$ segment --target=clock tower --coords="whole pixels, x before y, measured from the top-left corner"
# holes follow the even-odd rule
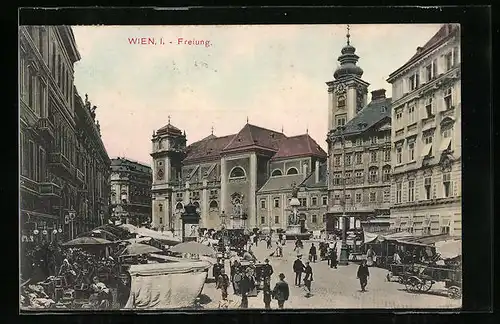
[[[344,125],[354,117],[367,103],[367,96],[369,83],[362,80],[363,70],[357,64],[359,57],[355,53],[356,49],[350,43],[350,28],[348,24],[347,29],[347,44],[341,49],[341,54],[338,58],[340,65],[334,73],[334,80],[326,83],[328,86],[329,102],[328,111],[329,115],[328,126],[329,131],[333,130],[340,126]]]
[[[162,230],[169,230],[173,227],[174,221],[172,218],[172,189],[178,183],[181,178],[181,172],[182,162],[186,145],[186,135],[178,128],[170,124],[170,116],[168,124],[153,133],[152,140],[152,169],[153,173],[152,186],[152,227]]]

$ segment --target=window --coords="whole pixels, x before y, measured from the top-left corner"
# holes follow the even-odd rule
[[[300,203],[300,207],[307,207],[307,199],[305,198],[298,198],[298,199]]]
[[[390,202],[390,190],[391,189],[388,188],[384,189],[383,194],[383,201],[386,202]]]
[[[456,46],[453,50],[453,66],[457,66],[459,63],[459,48],[457,47]]]
[[[37,153],[35,144],[33,141],[29,141],[29,153],[28,158],[29,160],[28,177],[33,180],[36,180],[35,170],[36,166],[36,153]]]
[[[433,116],[433,97],[431,96],[425,99],[425,103],[426,117],[429,118]]]
[[[397,147],[396,150],[396,156],[397,164],[401,164],[402,162],[402,149],[401,147]]]
[[[278,169],[276,171],[275,169],[272,173],[272,177],[281,176],[282,176],[282,171]]]
[[[312,197],[311,200],[311,206],[317,206],[317,197]]]
[[[311,220],[312,223],[315,224],[317,223],[317,215],[312,215]]]
[[[38,181],[41,182],[45,182],[46,178],[46,151],[41,148],[39,148],[39,152],[38,175]]]
[[[216,196],[218,193],[218,191],[216,190],[210,190],[210,195],[212,196]]]
[[[402,193],[402,184],[403,183],[399,182],[397,183],[396,184],[396,203],[401,203]]]
[[[279,208],[280,206],[280,199],[278,198],[274,198],[274,206],[275,208]]]
[[[362,200],[362,194],[360,193],[356,193],[355,196],[355,201],[356,203],[360,203]]]
[[[377,182],[378,180],[378,170],[375,168],[371,168],[369,171],[369,181],[372,182]]]
[[[176,206],[176,210],[182,210],[183,209],[183,205],[181,203],[177,203]]]
[[[342,108],[345,107],[346,103],[346,97],[343,95],[339,95],[337,99],[337,106],[338,108]]]
[[[265,209],[266,207],[266,201],[265,200],[261,200],[260,203],[262,209]]]
[[[351,198],[351,194],[350,193],[346,193],[345,195],[345,199],[348,200],[352,199]]]
[[[383,181],[386,182],[390,181],[390,174],[391,170],[390,167],[384,167],[383,170]]]
[[[415,182],[414,180],[410,180],[408,183],[408,200],[409,202],[413,202],[415,199]]]
[[[425,198],[426,200],[431,199],[431,177],[426,177],[424,180]]]
[[[361,152],[357,152],[356,154],[355,152],[355,156],[356,164],[362,164],[362,154]]]
[[[453,52],[449,52],[444,56],[445,64],[445,71],[450,71],[453,66]]]
[[[340,199],[340,194],[339,193],[335,193],[334,196],[335,199],[338,200]]]
[[[334,160],[335,167],[336,166],[340,166],[341,162],[341,156],[339,155],[335,155]]]
[[[334,175],[333,184],[336,185],[340,185],[341,183],[341,173],[335,173]]]
[[[352,155],[350,154],[346,154],[345,157],[345,161],[346,165],[351,165],[352,161]]]
[[[371,144],[377,144],[377,138],[378,140],[377,136],[373,136],[372,138],[371,136]]]
[[[163,210],[163,205],[161,204],[159,204],[159,211],[162,212]]]
[[[344,115],[340,116],[337,116],[336,119],[336,123],[337,127],[342,126],[344,126],[346,122],[346,116]]]
[[[425,67],[425,81],[427,82],[431,80],[432,80],[433,76],[433,68],[432,70],[433,64],[431,63]]]
[[[230,178],[238,178],[245,177],[245,171],[240,167],[237,167],[233,168],[230,174]]]
[[[425,136],[423,140],[425,144],[432,144],[433,140],[433,136],[431,135],[427,135],[429,136]]]
[[[260,218],[261,224],[265,224],[265,216],[261,216]]]
[[[323,196],[322,199],[322,205],[325,206],[327,205],[328,199],[327,201],[327,196]]]
[[[450,232],[450,219],[444,219],[442,220],[441,229],[441,234],[449,234]]]
[[[356,182],[359,183],[363,183],[364,178],[363,173],[363,171],[356,171],[355,174],[356,178]]]
[[[32,68],[28,68],[28,104],[31,109],[34,110],[36,109],[35,104],[36,87],[35,82],[35,77],[34,75],[35,73]]]
[[[452,128],[445,128],[447,129],[443,130],[443,138],[450,138],[452,134]]]
[[[182,192],[178,192],[177,194],[176,192],[176,197],[179,198],[183,198],[183,193]]]
[[[363,139],[360,138],[356,139],[356,146],[362,146],[362,140]]]
[[[452,95],[452,88],[447,88],[444,92],[444,97],[445,109],[447,110],[453,108]]]
[[[386,162],[390,162],[391,158],[391,153],[390,149],[386,149],[384,152],[384,161]]]
[[[287,175],[293,175],[298,174],[298,170],[296,168],[293,167],[289,169],[288,168]]]
[[[279,216],[275,216],[274,218],[275,224],[279,224]]]
[[[351,183],[351,179],[350,179],[352,176],[352,172],[348,171],[349,172],[345,172],[344,181],[346,181],[346,183]]]
[[[408,154],[409,160],[410,162],[415,160],[415,145],[412,141],[412,143],[408,143]]]
[[[376,192],[370,192],[369,197],[369,201],[371,202],[375,202],[376,200]]]
[[[370,162],[374,163],[377,162],[377,151],[371,151],[370,154]]]
[[[443,176],[443,184],[444,194],[444,198],[447,198],[451,196],[451,177],[450,173],[444,173]]]
[[[416,72],[408,78],[409,91],[412,91],[419,87],[419,76],[418,72]]]
[[[399,123],[401,120],[403,115],[402,110],[403,109],[400,109],[396,111],[396,121]]]
[[[412,124],[416,122],[415,113],[415,104],[413,104],[409,106],[408,109],[409,124]]]

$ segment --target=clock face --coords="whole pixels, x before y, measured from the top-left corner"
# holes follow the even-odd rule
[[[339,83],[336,87],[336,92],[337,94],[341,94],[345,93],[346,89],[345,84],[341,83]]]
[[[162,168],[160,168],[157,172],[157,178],[158,180],[162,180],[164,175],[164,172]]]

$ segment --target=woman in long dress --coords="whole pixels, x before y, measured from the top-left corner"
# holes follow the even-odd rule
[[[372,266],[374,262],[374,258],[375,254],[371,247],[367,250],[366,259],[366,265],[368,266]]]

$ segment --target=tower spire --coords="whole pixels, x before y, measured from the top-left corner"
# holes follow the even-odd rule
[[[347,36],[346,34],[347,40],[347,45],[350,45],[350,26],[348,23],[347,28]]]
[[[247,115],[246,120],[247,125],[249,123],[249,119]]]
[[[170,125],[171,116],[169,114],[168,117],[168,125]]]
[[[214,128],[212,125],[211,130],[211,131],[212,136],[214,132]]]
[[[284,129],[283,124],[281,128],[281,133],[284,133]]]

